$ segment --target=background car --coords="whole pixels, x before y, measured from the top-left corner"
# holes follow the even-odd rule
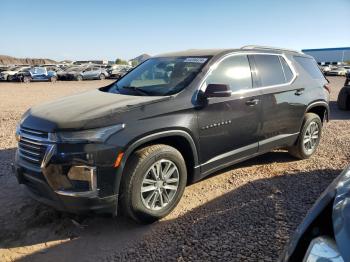
[[[336,68],[335,66],[329,65],[324,65],[326,66],[321,66],[321,69],[324,74],[325,74],[330,71]]]
[[[326,75],[333,76],[331,75],[336,76],[345,76],[347,72],[348,72],[350,68],[349,67],[341,66],[343,67],[338,67],[329,71],[325,72]]]
[[[45,81],[56,82],[57,78],[57,76],[56,72],[52,71],[48,71],[45,67],[34,67],[28,70],[24,70],[16,75],[16,79],[18,79],[20,81],[27,83],[33,81]]]
[[[59,72],[58,75],[58,79],[63,80],[75,80],[79,81],[91,79],[98,79],[102,80],[108,77],[109,75],[106,69],[103,68],[99,66],[91,65],[89,66],[77,66],[71,67],[67,69],[63,72]]]
[[[76,78],[76,80],[81,81],[81,80],[98,79],[103,80],[109,76],[109,75],[106,69],[100,66],[90,66],[81,71],[80,73]]]
[[[26,69],[30,69],[32,67],[28,66],[15,66],[6,71],[1,72],[0,75],[0,80],[11,81],[12,81],[17,73]]]
[[[340,91],[338,95],[337,104],[339,109],[344,110],[350,110],[350,73],[349,71],[346,75],[346,79],[344,85],[344,86]]]
[[[107,69],[107,73],[108,72],[110,78],[117,78],[117,79],[121,77],[126,74],[126,73],[132,69],[132,67],[131,66],[123,65],[114,65]]]
[[[350,167],[344,170],[322,194],[311,209],[297,230],[282,254],[281,261],[291,262],[294,261],[303,261],[307,262],[316,261],[338,261],[336,262],[350,261],[350,171]]]

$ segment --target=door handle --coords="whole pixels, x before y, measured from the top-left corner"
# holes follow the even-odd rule
[[[258,104],[260,100],[258,99],[253,99],[249,100],[245,102],[246,104],[246,105],[250,106],[254,106]]]
[[[295,95],[300,96],[298,95],[302,95],[305,89],[303,88],[301,89],[297,89],[295,93]]]

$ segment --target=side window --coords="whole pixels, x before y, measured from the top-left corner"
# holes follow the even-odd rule
[[[265,86],[279,85],[288,82],[285,78],[284,72],[278,55],[253,55],[254,60],[256,69],[255,68],[255,73],[257,77],[260,81],[260,86],[264,87]]]
[[[235,56],[232,56],[220,62],[218,66],[213,70],[206,80],[206,84],[225,84],[229,85],[232,91],[235,91],[243,89],[247,89],[252,88],[252,84],[251,73],[248,57],[245,55],[239,55]]]
[[[298,56],[294,56],[294,58],[301,66],[306,72],[308,72],[311,77],[315,79],[324,79],[324,77],[316,62],[313,59],[305,57]]]
[[[290,82],[292,80],[293,76],[293,74],[289,66],[283,57],[280,56],[280,61],[282,65],[285,77],[286,82]]]

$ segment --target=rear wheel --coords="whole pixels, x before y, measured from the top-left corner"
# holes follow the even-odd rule
[[[174,148],[167,145],[163,145],[159,144],[146,147],[134,152],[129,159],[123,176],[124,176],[121,186],[121,197],[120,201],[122,212],[136,221],[140,223],[152,223],[169,214],[176,206],[181,198],[185,188],[187,180],[187,172],[185,162],[180,152]]]
[[[350,110],[350,98],[349,93],[347,89],[348,88],[343,87],[340,91],[338,95],[337,104],[339,109],[344,110]]]
[[[77,81],[82,81],[83,79],[84,78],[80,75],[76,76],[76,78]]]
[[[7,81],[12,81],[13,80],[13,76],[12,75],[8,75],[7,77]]]
[[[306,113],[301,130],[297,141],[295,145],[289,148],[289,153],[293,156],[299,159],[306,159],[310,157],[316,150],[319,144],[321,136],[322,130],[322,122],[319,116],[313,113]]]

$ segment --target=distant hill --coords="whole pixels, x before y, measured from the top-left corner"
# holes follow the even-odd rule
[[[57,62],[51,59],[41,58],[17,58],[9,56],[4,55],[0,55],[0,65],[4,65],[21,64],[37,65],[38,64],[56,64]]]
[[[151,56],[147,54],[143,54],[141,55],[136,57],[130,60],[131,61],[136,61],[137,63],[138,64],[146,60],[151,57]]]

